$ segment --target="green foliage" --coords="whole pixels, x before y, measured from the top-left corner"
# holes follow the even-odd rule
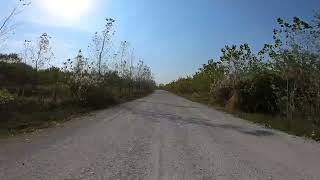
[[[109,105],[143,96],[153,91],[155,85],[151,68],[141,60],[137,63],[134,63],[133,49],[130,53],[129,44],[127,41],[122,41],[119,52],[115,53],[113,46],[112,38],[115,34],[114,27],[115,20],[107,17],[105,28],[99,33],[95,33],[92,42],[89,47],[91,58],[86,58],[80,49],[75,58],[69,59],[59,68],[59,64],[54,63],[57,67],[53,67],[48,63],[55,58],[51,47],[52,43],[51,38],[47,33],[43,33],[34,40],[24,40],[24,47],[21,56],[15,53],[9,54],[0,54],[0,90],[0,109],[0,131],[10,131],[16,129],[29,129],[33,126],[40,127],[45,127],[53,121],[63,118],[81,110],[89,110],[107,107]],[[110,59],[114,66],[109,63]],[[71,109],[71,112],[64,109]]]
[[[12,53],[10,54],[0,54],[0,62],[13,63],[17,63],[21,62],[21,58],[17,55],[19,54]]]
[[[294,134],[310,136],[311,138],[320,137],[320,51],[320,16],[316,14],[314,24],[308,24],[295,16],[291,24],[280,18],[278,20],[279,28],[273,30],[273,43],[265,45],[263,49],[257,54],[252,53],[250,46],[247,44],[226,46],[221,50],[222,54],[219,61],[211,60],[201,68],[194,75],[187,78],[181,78],[166,85],[162,88],[189,97],[195,95],[204,97],[196,99],[207,99],[207,102],[221,106],[229,111],[278,116],[277,121],[272,121],[271,126]],[[260,122],[267,123],[269,122],[264,120]],[[286,119],[282,122],[278,119]]]
[[[0,84],[2,87],[7,86],[19,86],[17,85],[32,83],[33,80],[35,76],[34,69],[30,66],[23,63],[12,63],[0,62]]]
[[[269,113],[274,114],[279,112],[279,108],[277,104],[278,102],[277,89],[275,88],[279,87],[282,82],[281,78],[274,74],[267,71],[268,72],[262,72],[256,75],[244,80],[240,81],[239,86],[239,109],[245,112],[258,113]]]
[[[103,108],[107,106],[107,105],[114,104],[116,103],[116,99],[113,95],[112,92],[103,87],[90,87],[87,92],[87,93],[85,97],[85,101],[86,105],[91,107],[98,108]]]
[[[84,57],[80,51],[76,58],[68,60],[63,68],[52,67],[38,70],[24,63],[4,60],[0,62],[0,82],[1,88],[6,88],[0,91],[0,116],[2,117],[0,123],[0,131],[15,130],[30,129],[30,126],[39,127],[46,127],[51,121],[63,118],[79,110],[98,109],[117,103],[123,99],[131,99],[151,92],[156,85],[152,79],[150,68],[141,62],[139,66],[135,66],[135,76],[121,77],[117,71],[109,70],[99,75],[96,71],[92,70],[87,58]],[[62,107],[72,107],[72,112],[65,112]],[[8,54],[0,57],[9,58]],[[30,119],[30,123],[25,121]],[[36,84],[33,82],[37,80]]]
[[[11,93],[4,89],[2,90],[0,90],[0,105],[4,105],[14,101],[15,98],[14,97]]]

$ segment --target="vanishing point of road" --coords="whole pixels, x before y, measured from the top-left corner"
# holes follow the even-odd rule
[[[258,126],[214,109],[185,99],[164,91],[157,91],[147,97],[104,110],[98,111],[70,121],[53,128],[46,129],[33,133],[0,140],[0,180],[61,180],[89,180],[93,179],[122,180],[216,180],[265,180],[273,179],[280,180],[320,180],[320,144],[315,142]]]

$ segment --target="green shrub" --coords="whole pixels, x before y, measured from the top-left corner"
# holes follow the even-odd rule
[[[15,99],[15,98],[10,92],[5,89],[1,90],[0,91],[0,105],[4,105],[14,101]]]
[[[233,89],[232,88],[228,86],[224,86],[224,87],[215,88],[213,87],[212,86],[210,95],[211,93],[213,103],[218,105],[222,107],[225,107],[227,103],[232,96]]]
[[[269,113],[273,114],[279,112],[279,108],[277,104],[278,101],[277,90],[276,88],[281,80],[275,74],[261,72],[260,74],[257,74],[251,78],[248,78],[239,82],[239,104],[240,110],[245,112],[258,113]]]
[[[104,87],[97,86],[93,86],[93,87],[88,88],[87,93],[85,97],[86,104],[91,107],[96,108],[103,108],[107,106],[115,103],[116,101],[111,91],[108,90]]]

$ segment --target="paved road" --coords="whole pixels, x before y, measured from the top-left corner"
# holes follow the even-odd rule
[[[0,140],[0,180],[14,179],[31,180],[41,179],[45,180],[56,179],[115,179],[178,180],[212,180],[217,179],[236,180],[241,179],[246,180],[257,179],[304,180],[320,180],[320,147],[318,143],[260,127],[197,103],[192,102],[164,91],[156,91],[155,93],[147,97],[70,121],[60,126],[32,134]]]

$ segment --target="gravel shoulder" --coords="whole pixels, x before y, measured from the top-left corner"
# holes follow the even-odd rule
[[[200,104],[182,98],[165,91],[157,91],[150,96],[81,117],[52,128],[43,130],[30,134],[0,140],[0,179],[9,180],[21,179],[26,180],[44,179],[48,180],[63,179],[69,180],[82,179],[128,179],[165,180],[224,179],[228,180],[239,179],[247,180],[260,179],[302,180],[300,179],[316,180],[320,179],[320,143],[283,133],[275,130],[267,129]]]

